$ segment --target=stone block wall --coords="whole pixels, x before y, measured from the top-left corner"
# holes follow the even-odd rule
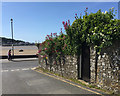
[[[67,56],[67,55],[63,58],[62,56],[61,61],[55,59],[57,58],[53,57],[49,57],[51,58],[47,59],[47,63],[45,62],[46,61],[40,58],[39,59],[39,66],[43,68],[44,69],[46,69],[58,74],[62,76],[64,76],[68,78],[78,79],[76,78],[78,78],[77,75],[78,74],[77,67],[77,56]]]
[[[107,48],[103,49],[101,53],[98,57],[97,70],[97,82],[95,82],[95,62],[96,52],[94,48],[92,47],[90,47],[90,70],[91,74],[90,78],[90,82],[97,85],[98,87],[109,90],[113,91],[117,93],[119,92],[120,94],[120,43],[119,43],[120,41],[116,41],[118,42],[114,42],[113,45]],[[68,78],[78,79],[78,71],[77,60],[77,56],[69,56],[65,55],[67,56],[61,57],[61,61],[55,59],[57,58],[54,56],[48,57],[50,58],[46,61],[39,56],[39,66],[44,69],[47,69],[55,73],[59,74]]]
[[[97,68],[98,66],[97,73],[97,80],[96,85],[101,88],[113,91],[116,93],[120,92],[120,44],[118,41],[116,42],[111,46],[102,50],[101,54],[99,55],[98,59]],[[95,53],[96,53],[93,47],[91,47],[90,56],[91,72],[91,83],[95,83]]]

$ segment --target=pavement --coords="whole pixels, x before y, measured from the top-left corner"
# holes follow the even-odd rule
[[[2,71],[1,69],[2,75],[2,94],[88,94],[92,96],[97,95],[95,94],[101,95],[104,93],[88,88],[83,86],[75,83],[71,82],[68,81],[51,75],[46,73],[41,72],[37,72],[32,69],[38,66],[38,62],[37,58],[27,58],[25,59],[14,59],[13,61],[9,61],[5,59],[3,60],[2,61]]]

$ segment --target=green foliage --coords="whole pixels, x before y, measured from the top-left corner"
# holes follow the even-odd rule
[[[86,43],[89,46],[94,45],[95,48],[99,50],[99,54],[101,50],[104,47],[112,45],[112,42],[118,39],[120,39],[120,20],[114,19],[114,16],[116,15],[113,14],[114,10],[113,8],[109,10],[109,12],[102,13],[100,9],[97,13],[92,13],[88,15],[86,13],[86,15],[82,17],[84,18],[79,17],[81,18],[76,18],[76,19],[71,26],[69,26],[66,30],[66,32],[68,36],[70,43],[71,46],[74,51],[73,52],[74,54],[78,53],[78,52],[81,48],[82,44]]]
[[[70,22],[68,19],[68,23],[66,20],[66,24],[63,20],[63,24],[65,29],[66,35],[62,33],[62,29],[59,36],[57,36],[57,33],[50,34],[52,35],[47,35],[46,39],[42,44],[42,49],[38,52],[41,53],[42,53],[42,55],[46,55],[51,56],[53,55],[58,57],[56,58],[59,58],[64,55],[72,55],[77,54],[78,56],[81,52],[81,51],[83,44],[87,44],[87,46],[94,46],[94,49],[95,47],[97,51],[98,49],[98,53],[100,53],[102,48],[108,46],[112,45],[113,41],[120,39],[120,20],[114,19],[114,16],[116,15],[113,14],[114,10],[114,8],[113,8],[109,10],[109,12],[106,11],[105,13],[101,12],[101,10],[98,10],[97,13],[90,13],[89,16],[86,9],[85,14],[81,19],[81,15],[79,19],[77,15],[75,16],[76,20],[70,26]],[[47,56],[43,56],[45,57]],[[44,52],[41,52],[42,51]]]

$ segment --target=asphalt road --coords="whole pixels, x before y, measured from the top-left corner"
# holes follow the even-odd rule
[[[64,82],[60,80],[56,79],[41,73],[35,71],[30,68],[32,68],[38,66],[38,61],[36,60],[28,60],[24,59],[26,60],[17,60],[11,61],[3,60],[2,65],[2,94],[92,94],[92,96],[97,93],[94,92],[100,93],[94,90],[90,91],[92,89],[86,89],[86,88],[82,86],[80,86],[84,88],[82,88],[75,86],[69,83]]]

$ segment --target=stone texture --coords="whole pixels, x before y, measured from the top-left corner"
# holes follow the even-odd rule
[[[97,82],[95,82],[95,56],[96,51],[95,51],[94,47],[90,47],[90,65],[91,77],[90,82],[97,85],[98,87],[109,90],[114,91],[116,93],[120,92],[120,45],[119,41],[114,43],[113,44],[113,45],[107,48],[103,49],[102,50],[101,54],[98,56],[98,60],[97,67],[98,67],[97,72]],[[59,74],[68,78],[78,79],[78,75],[77,56],[71,56],[65,55],[67,56],[61,57],[61,60],[56,60],[56,56],[52,56],[47,59],[47,64],[45,60],[43,60],[39,55],[39,66],[44,69],[47,69],[55,73]]]
[[[111,46],[102,50],[101,54],[99,55],[98,59],[97,68],[98,66],[97,72],[98,76],[97,74],[97,83],[95,83],[95,59],[94,61],[95,57],[95,49],[92,47],[91,46],[90,53],[90,59],[91,69],[90,67],[91,71],[91,83],[94,83],[100,87],[104,89],[110,90],[115,92],[116,93],[120,92],[120,84],[118,84],[120,81],[120,72],[119,74],[120,66],[120,44],[118,41],[114,43],[115,44]]]
[[[47,69],[53,72],[61,75],[62,76],[66,76],[64,77],[70,78],[77,79],[77,72],[78,74],[77,69],[77,56],[66,56],[68,55],[64,56],[64,57],[65,58],[61,57],[61,63],[58,59],[57,61],[56,58],[54,56],[50,58],[47,60],[47,64],[44,62],[46,61],[40,58],[39,59],[39,63],[40,67],[44,68],[42,69]]]

